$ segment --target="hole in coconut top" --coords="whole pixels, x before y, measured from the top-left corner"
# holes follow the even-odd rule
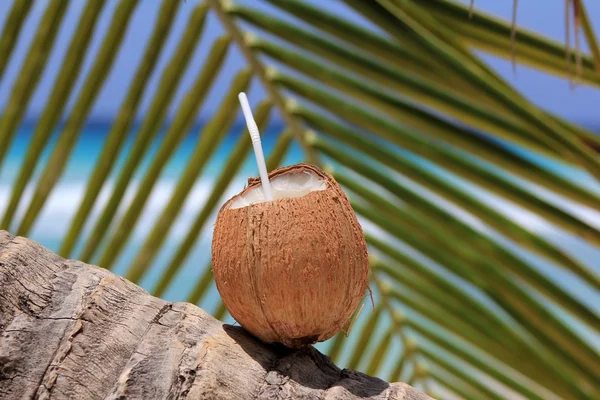
[[[278,175],[270,180],[272,188],[274,200],[285,198],[292,198],[305,196],[311,192],[316,191],[324,190],[328,187],[326,180],[310,170],[304,170],[302,171],[293,171]],[[234,209],[246,207],[252,204],[266,202],[263,190],[261,185],[258,185],[248,190],[242,195],[240,195],[231,202],[229,208]]]

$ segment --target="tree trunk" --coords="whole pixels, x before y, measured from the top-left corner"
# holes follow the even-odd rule
[[[134,399],[352,399],[362,398],[428,400],[427,396],[403,383],[390,384],[354,371],[339,369],[326,357],[313,348],[296,351],[261,343],[239,327],[224,325],[196,306],[186,303],[170,303],[152,296],[134,284],[103,269],[77,261],[65,260],[31,240],[0,231],[0,399],[46,398],[101,399],[129,398]]]

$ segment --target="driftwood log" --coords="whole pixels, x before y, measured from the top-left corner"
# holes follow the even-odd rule
[[[427,400],[427,396],[403,383],[390,383],[353,371],[339,369],[326,357],[312,347],[297,351],[263,344],[238,327],[224,325],[196,306],[186,303],[170,303],[152,296],[134,284],[103,269],[62,258],[29,239],[13,236],[0,230],[0,399],[126,399],[356,399],[361,398]]]

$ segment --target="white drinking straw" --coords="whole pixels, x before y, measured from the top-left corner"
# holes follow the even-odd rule
[[[262,186],[265,198],[268,201],[273,200],[272,190],[268,176],[258,128],[254,119],[246,94],[242,91],[238,96],[246,122],[253,146]]]

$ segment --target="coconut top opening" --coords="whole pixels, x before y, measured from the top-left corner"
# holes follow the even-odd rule
[[[327,189],[327,183],[325,179],[314,172],[309,170],[303,170],[301,171],[291,171],[277,175],[270,179],[273,193],[273,199],[276,200],[284,198],[291,198],[302,197],[314,191],[319,191]],[[229,209],[234,209],[246,207],[253,204],[266,202],[262,186],[257,185],[248,189],[233,200],[229,205]]]

